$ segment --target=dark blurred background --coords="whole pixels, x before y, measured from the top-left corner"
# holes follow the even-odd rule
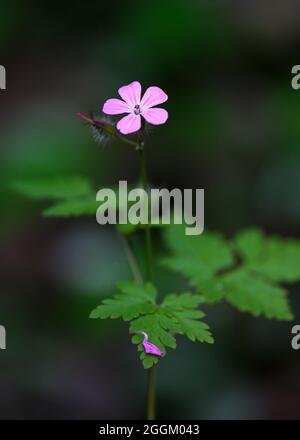
[[[127,334],[127,325],[119,321],[88,320],[89,311],[113,291],[114,281],[131,277],[121,244],[113,229],[98,226],[94,218],[55,220],[41,218],[40,212],[44,205],[31,202],[10,190],[8,182],[17,179],[76,174],[92,176],[97,187],[114,185],[120,178],[135,183],[138,176],[138,160],[135,152],[117,143],[105,148],[95,144],[76,116],[76,112],[100,111],[104,100],[115,95],[121,85],[138,80],[146,87],[153,84],[160,86],[168,93],[169,122],[154,130],[147,142],[147,156],[151,183],[155,186],[204,188],[206,192],[206,228],[218,229],[230,236],[243,227],[254,224],[261,226],[266,232],[300,237],[300,93],[291,88],[291,67],[300,63],[300,4],[298,0],[275,2],[268,0],[225,0],[99,1],[83,2],[10,0],[1,2],[0,27],[0,63],[7,68],[7,91],[0,91],[0,119],[1,141],[0,172],[2,214],[0,220],[1,247],[0,252],[1,274],[0,323],[7,328],[7,351],[0,350],[0,418],[5,419],[144,418],[146,376]],[[195,345],[180,337],[177,352],[170,352],[158,369],[158,411],[160,418],[207,419],[300,418],[300,353],[290,348],[291,323],[281,323],[238,313],[226,304],[207,309],[207,318],[217,341],[214,346]],[[178,282],[173,275],[157,267],[155,277],[163,291],[175,290]],[[295,314],[295,323],[300,323],[300,285],[291,288],[290,298]],[[162,245],[157,231],[154,236],[157,249]]]

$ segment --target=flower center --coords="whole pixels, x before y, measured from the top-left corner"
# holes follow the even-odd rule
[[[140,105],[135,105],[134,107],[134,111],[135,115],[139,115],[141,112]]]

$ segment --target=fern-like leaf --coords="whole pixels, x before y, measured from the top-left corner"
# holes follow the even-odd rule
[[[123,282],[118,284],[118,292],[111,298],[105,299],[96,309],[92,311],[90,317],[103,319],[110,318],[121,318],[126,321],[130,321],[130,331],[136,333],[132,337],[132,342],[137,345],[144,368],[149,368],[160,360],[157,356],[147,354],[142,344],[144,336],[141,332],[147,333],[149,342],[155,344],[165,356],[167,348],[176,349],[176,334],[183,335],[193,341],[212,343],[213,339],[208,326],[201,320],[205,314],[198,309],[198,305],[203,302],[203,298],[199,295],[195,295],[185,292],[181,294],[171,294],[165,297],[162,303],[159,305],[155,302],[157,293],[156,288],[151,284],[142,285],[135,282]]]
[[[122,317],[124,321],[129,321],[139,316],[139,315],[154,312],[155,308],[156,289],[150,284],[143,285],[133,282],[121,282],[116,285],[119,291],[111,298],[104,299],[100,305],[90,313],[90,318],[99,318],[103,319],[110,318],[114,319]]]
[[[54,199],[63,199],[77,197],[92,193],[92,188],[90,180],[81,176],[69,176],[65,177],[61,176],[62,177],[57,177],[34,179],[26,179],[15,181],[10,184],[11,188],[21,194],[33,199],[39,200]]]
[[[165,266],[185,276],[191,285],[202,295],[206,302],[211,303],[225,299],[231,304],[242,311],[248,312],[255,316],[262,315],[270,319],[290,320],[293,316],[288,303],[286,292],[278,283],[283,282],[293,282],[300,279],[300,242],[296,240],[289,240],[276,237],[266,237],[259,229],[250,229],[239,234],[231,243],[221,238],[219,234],[214,234],[206,231],[196,238],[185,236],[183,228],[173,225],[166,230],[165,241],[171,252],[161,261]]]

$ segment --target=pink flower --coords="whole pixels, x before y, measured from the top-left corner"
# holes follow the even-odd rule
[[[109,115],[114,115],[128,113],[128,115],[123,117],[117,124],[117,129],[123,134],[129,134],[138,131],[141,127],[141,116],[149,123],[155,125],[164,124],[168,118],[168,113],[165,109],[154,107],[167,101],[168,97],[164,91],[158,87],[154,86],[149,87],[141,99],[141,84],[137,81],[135,81],[118,89],[118,92],[123,100],[113,98],[106,101],[103,107],[103,112]]]

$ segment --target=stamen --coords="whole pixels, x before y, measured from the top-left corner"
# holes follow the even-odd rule
[[[134,107],[134,111],[135,115],[139,115],[140,113],[140,106],[139,105],[135,105]]]

